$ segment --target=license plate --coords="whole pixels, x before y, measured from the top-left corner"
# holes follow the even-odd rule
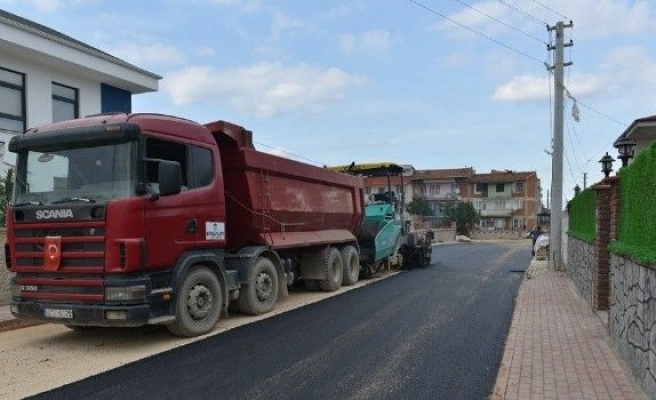
[[[72,319],[73,317],[73,311],[69,309],[44,309],[44,316],[49,318],[64,319]]]

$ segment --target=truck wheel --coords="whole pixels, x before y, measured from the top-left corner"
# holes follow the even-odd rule
[[[252,275],[253,279],[240,292],[237,302],[240,311],[247,314],[256,315],[265,313],[271,311],[277,301],[279,288],[278,276],[275,268],[272,262],[268,259],[260,256],[253,267]]]
[[[177,336],[189,337],[201,335],[211,331],[219,320],[223,305],[222,288],[215,273],[205,266],[198,266],[188,272],[177,294],[175,309],[175,323],[166,326],[170,332]]]
[[[355,284],[359,280],[360,269],[359,258],[357,250],[352,246],[347,246],[342,249],[341,254],[343,265],[343,285],[348,286]]]
[[[334,291],[338,289],[342,286],[343,278],[343,264],[341,255],[338,249],[331,247],[328,251],[325,268],[326,274],[325,278],[319,281],[319,287],[324,291]]]

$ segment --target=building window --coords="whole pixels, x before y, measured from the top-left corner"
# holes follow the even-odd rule
[[[524,182],[516,182],[514,186],[515,186],[515,192],[518,193],[524,192]]]
[[[436,195],[440,193],[440,185],[438,184],[429,184],[428,187],[428,193],[432,195]]]
[[[525,225],[524,218],[513,218],[513,229],[525,229]]]
[[[475,193],[483,193],[487,192],[487,184],[483,183],[476,183],[475,186]]]
[[[67,120],[79,118],[78,90],[74,88],[69,87],[56,83],[52,83],[52,116],[53,122],[57,122]]]
[[[497,193],[501,193],[505,191],[505,185],[503,184],[496,184],[496,191]]]
[[[4,133],[17,134],[22,133],[26,130],[25,107],[25,75],[20,73],[0,68],[0,132]]]

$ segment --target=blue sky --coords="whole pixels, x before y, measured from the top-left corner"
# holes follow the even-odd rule
[[[573,20],[574,27],[565,32],[575,45],[566,50],[565,59],[575,63],[566,69],[566,87],[579,104],[580,123],[571,118],[572,99],[565,101],[564,200],[571,198],[575,184],[582,186],[584,172],[589,186],[602,178],[598,161],[607,150],[616,158],[612,143],[634,119],[656,114],[656,2],[649,0],[351,0],[347,1],[205,0],[135,1],[123,0],[0,0],[1,8],[50,27],[164,77],[158,92],[134,97],[133,110],[173,114],[203,123],[224,119],[252,129],[257,148],[315,164],[330,165],[389,160],[423,169],[472,167],[481,174],[494,169],[537,170],[545,195],[551,184],[551,149],[553,88],[543,62],[552,63],[546,44],[552,39],[544,24]]]

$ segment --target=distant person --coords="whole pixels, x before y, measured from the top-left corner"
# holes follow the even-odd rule
[[[537,225],[539,226],[534,227],[534,228],[529,235],[529,237],[532,241],[532,255],[535,256],[535,245],[536,241],[543,233],[541,226]]]

